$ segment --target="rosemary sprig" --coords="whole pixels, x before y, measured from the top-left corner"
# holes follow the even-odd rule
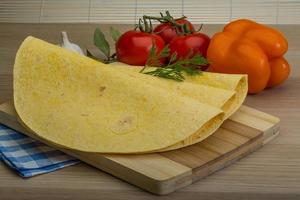
[[[149,57],[146,64],[142,69],[140,72],[146,74],[160,77],[170,79],[177,81],[184,81],[184,77],[183,72],[184,72],[189,75],[197,75],[201,74],[202,71],[200,70],[202,65],[208,65],[209,63],[207,59],[198,54],[195,55],[191,57],[189,56],[186,58],[177,60],[177,56],[176,52],[172,54],[167,65],[158,65],[161,63],[160,59],[167,57],[168,54],[169,56],[169,49],[167,46],[157,55],[155,50],[155,46],[153,45],[150,52]],[[157,67],[157,68],[151,71],[146,71],[144,70],[149,67]]]

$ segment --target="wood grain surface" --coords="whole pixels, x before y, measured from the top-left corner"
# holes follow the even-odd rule
[[[129,199],[187,199],[300,199],[300,92],[300,42],[300,26],[292,25],[280,25],[275,26],[285,34],[289,42],[289,50],[286,57],[290,63],[292,70],[290,78],[282,85],[276,88],[265,91],[257,95],[252,95],[247,97],[245,104],[281,118],[281,134],[263,148],[230,166],[188,187],[167,196],[157,197],[85,164],[81,164],[52,173],[28,179],[22,179],[1,163],[0,168],[0,199]],[[64,29],[69,33],[69,37],[83,47],[91,47],[93,31],[99,25],[93,24],[0,24],[0,102],[12,99],[12,72],[15,53],[23,39],[28,35],[32,35],[54,43],[59,43],[59,32]],[[202,31],[212,33],[221,30],[222,25],[206,25]],[[102,25],[103,30],[108,33],[109,25]],[[117,26],[122,31],[126,30],[129,26]],[[59,180],[58,177],[65,177]]]
[[[154,194],[163,195],[169,194],[193,183],[223,168],[248,155],[270,141],[278,135],[279,131],[279,119],[273,116],[242,105],[231,117],[224,122],[221,126],[213,135],[201,142],[187,147],[171,151],[160,153],[133,155],[115,155],[94,153],[82,152],[63,148],[50,142],[23,128],[21,123],[17,120],[17,115],[12,102],[6,102],[0,105],[0,123],[12,128],[44,143],[79,159],[95,167],[111,174]]]

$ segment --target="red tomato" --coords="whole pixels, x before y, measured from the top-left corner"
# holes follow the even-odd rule
[[[175,36],[177,37],[173,38],[169,44],[170,51],[170,55],[171,55],[176,52],[177,58],[176,60],[185,59],[183,58],[191,57],[197,54],[201,55],[205,57],[206,57],[207,50],[210,42],[210,38],[206,35],[202,33],[194,33],[194,34]],[[209,67],[207,66],[199,66],[203,71],[207,69]]]
[[[116,51],[117,57],[119,61],[130,65],[138,65],[143,66],[145,65],[149,55],[151,49],[153,44],[154,44],[156,49],[156,53],[160,52],[164,47],[165,44],[163,39],[159,36],[158,35],[144,32],[136,31],[128,31],[123,34],[118,40],[116,44]]]
[[[175,27],[173,26],[169,23],[162,23],[158,25],[157,25],[154,30],[154,33],[156,33],[162,37],[164,39],[165,43],[169,43],[177,34]],[[187,21],[189,20],[182,19],[178,19],[180,20],[176,20],[177,23],[182,25],[183,24],[187,24],[191,32],[195,32],[195,29],[191,22]],[[181,31],[183,30],[178,30]]]
[[[177,55],[177,60],[180,59],[185,58],[190,55],[191,56],[195,56],[193,55],[199,54],[205,57],[206,57],[207,50],[209,45],[210,39],[208,36],[202,33],[193,33],[195,34],[183,35],[179,35],[172,39],[172,40],[169,44],[170,52],[171,56],[175,51]]]

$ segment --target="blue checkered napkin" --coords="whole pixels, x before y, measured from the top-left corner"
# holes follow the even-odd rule
[[[45,145],[22,134],[5,126],[0,124],[0,158],[20,175],[23,177],[29,177],[41,174],[50,172],[69,166],[79,163],[80,161],[61,152]]]

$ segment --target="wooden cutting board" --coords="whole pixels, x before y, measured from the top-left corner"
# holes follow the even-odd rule
[[[0,123],[4,124],[31,137],[41,141],[81,160],[91,165],[115,176],[137,186],[155,194],[164,195],[175,191],[203,178],[245,156],[264,145],[279,133],[279,119],[273,116],[245,106],[242,106],[236,113],[223,123],[223,125],[211,136],[202,142],[177,150],[161,153],[156,153],[140,155],[111,155],[95,153],[88,153],[59,148],[25,130],[17,120],[16,113],[11,102],[7,102],[0,105]]]

